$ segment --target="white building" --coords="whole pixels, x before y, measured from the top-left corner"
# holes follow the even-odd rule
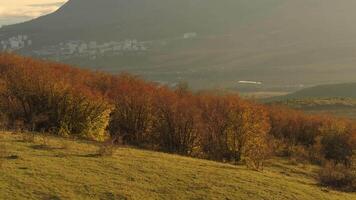
[[[193,32],[189,33],[185,33],[183,36],[184,39],[194,38],[198,36],[197,33]]]

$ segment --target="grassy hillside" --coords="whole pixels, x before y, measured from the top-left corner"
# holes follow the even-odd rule
[[[23,137],[18,134],[1,133],[0,144],[2,148],[1,150],[0,199],[140,199],[281,199],[331,199],[350,200],[356,198],[356,194],[336,192],[319,187],[314,178],[317,167],[311,166],[295,166],[284,160],[274,160],[270,161],[264,172],[251,171],[241,166],[236,166],[160,153],[126,148],[118,148],[113,157],[96,157],[98,146],[93,143],[73,141],[55,138],[44,139],[38,136],[34,143],[27,143],[22,141]]]

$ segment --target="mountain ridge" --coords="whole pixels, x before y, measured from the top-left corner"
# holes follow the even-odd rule
[[[329,0],[317,0],[312,2],[305,0],[297,1],[267,0],[262,2],[257,0],[224,0],[218,2],[214,0],[184,0],[180,1],[170,0],[152,0],[148,1],[136,0],[107,0],[103,1],[87,0],[70,0],[54,13],[23,23],[0,28],[0,40],[6,41],[11,37],[22,34],[31,38],[31,45],[14,51],[21,54],[44,58],[112,72],[128,71],[156,81],[171,83],[187,81],[195,88],[205,88],[218,87],[240,89],[238,81],[247,80],[262,82],[261,90],[268,90],[272,89],[294,91],[299,89],[299,85],[317,85],[323,83],[348,82],[354,81],[352,74],[356,72],[354,68],[356,61],[353,57],[353,53],[356,49],[356,30],[351,19],[354,15],[352,9],[356,3],[346,0],[341,3]],[[141,43],[127,51],[121,51],[111,54],[105,53],[92,56],[63,56],[63,52],[37,55],[36,52],[64,48],[59,44],[74,41],[81,44],[96,41],[98,46],[111,42],[122,42],[127,40]],[[146,51],[136,51],[137,47]],[[330,79],[330,72],[335,75]]]

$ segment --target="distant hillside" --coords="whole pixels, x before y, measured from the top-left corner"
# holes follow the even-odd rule
[[[356,83],[346,83],[342,84],[336,84],[322,85],[304,89],[298,91],[287,95],[278,97],[272,98],[272,100],[296,99],[308,99],[319,98],[356,98]]]
[[[356,119],[356,83],[345,83],[341,84],[336,84],[322,85],[304,89],[282,96],[278,96],[262,99],[263,102],[287,106],[296,109],[302,110],[310,113],[325,114],[329,114],[341,117],[344,117]]]
[[[321,199],[326,200],[352,200],[356,199],[356,194],[339,192],[319,187],[315,178],[317,167],[309,165],[292,165],[289,161],[280,159],[271,160],[263,172],[249,170],[242,166],[237,166],[161,153],[125,148],[118,148],[112,157],[97,157],[98,146],[94,143],[69,140],[51,137],[43,138],[39,136],[32,142],[23,142],[21,134],[2,133],[0,135],[0,171],[0,199],[12,200],[51,199],[128,199],[132,200],[151,199],[221,199],[258,200],[267,199],[290,200]]]
[[[356,28],[354,24],[356,1],[344,0],[262,0],[145,0],[70,0],[56,12],[25,23],[7,26],[0,29],[0,49],[14,51],[22,54],[70,63],[81,66],[114,72],[126,71],[142,75],[152,80],[173,85],[181,81],[187,81],[195,88],[207,88],[216,87],[257,91],[271,90],[276,91],[295,91],[302,85],[313,85],[324,83],[352,82],[356,72],[354,54],[356,50]],[[238,81],[260,82],[258,86],[247,86]]]
[[[36,42],[42,45],[49,45],[68,40],[85,40],[106,41],[128,39],[136,39],[141,41],[154,40],[171,39],[183,37],[185,33],[195,33],[202,35],[225,34],[238,29],[255,19],[262,17],[263,13],[269,13],[274,5],[278,4],[281,0],[268,0],[265,2],[251,2],[244,0],[223,0],[218,2],[214,0],[149,0],[145,1],[139,0],[70,0],[58,10],[53,13],[28,22],[4,27],[0,32],[4,35],[10,36],[17,33],[30,34]]]
[[[301,110],[307,113],[316,114],[325,114],[333,116],[345,118],[356,119],[356,99],[348,98],[304,98],[299,99],[288,99],[276,100],[268,103],[270,104],[287,106],[291,108]]]

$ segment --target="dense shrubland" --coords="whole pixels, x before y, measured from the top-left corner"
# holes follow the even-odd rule
[[[355,148],[356,136],[356,128],[351,121],[324,116],[310,115],[294,110],[282,107],[266,106],[242,99],[238,95],[229,94],[217,95],[207,92],[194,93],[188,90],[183,84],[174,89],[148,82],[129,74],[114,75],[77,69],[65,65],[40,61],[3,53],[0,57],[0,97],[1,123],[5,129],[19,129],[37,132],[47,132],[63,136],[78,137],[101,141],[107,140],[108,144],[119,143],[157,150],[219,161],[232,162],[244,162],[248,166],[255,169],[262,169],[264,160],[272,155],[286,156],[301,162],[311,162],[326,166],[326,171],[332,166],[344,166],[346,170],[351,170],[352,152]]]
[[[330,186],[349,191],[356,191],[355,163],[352,163],[353,157],[353,153],[356,149],[356,130],[355,123],[346,119],[341,119],[320,115],[307,115],[302,112],[282,107],[269,107],[271,129],[270,133],[273,137],[272,145],[274,148],[274,155],[285,156],[298,163],[310,162],[321,165],[322,167],[319,173],[319,178],[321,183],[326,186]]]
[[[109,105],[100,95],[100,91],[91,86],[91,81],[96,81],[91,79],[92,74],[86,73],[81,71],[57,64],[44,63],[25,58],[21,58],[16,56],[2,55],[0,58],[1,88],[0,99],[2,113],[6,116],[9,128],[17,128],[35,131],[41,131],[52,132],[63,135],[72,135],[101,140],[105,139],[105,130],[107,126],[111,109]]]

